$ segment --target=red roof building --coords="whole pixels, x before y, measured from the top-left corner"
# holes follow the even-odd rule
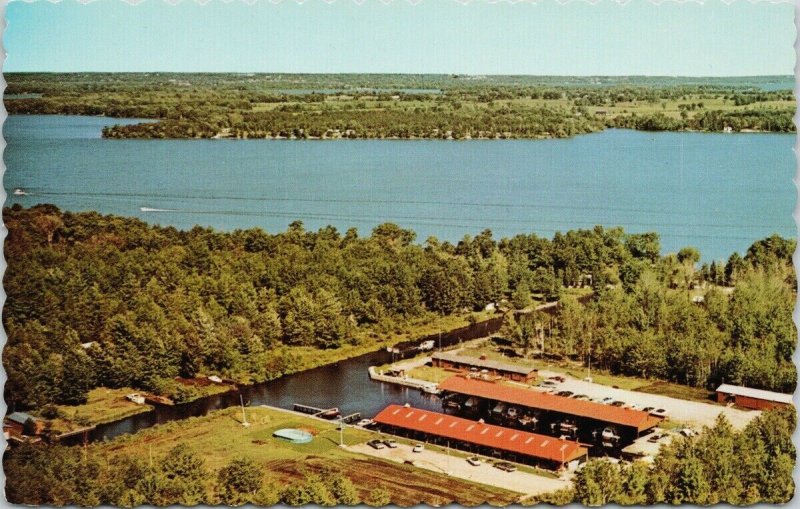
[[[570,441],[513,429],[478,422],[446,414],[397,405],[390,405],[379,413],[373,420],[380,425],[403,429],[499,451],[505,452],[542,461],[547,464],[562,466],[573,461],[585,459],[588,453],[588,449],[575,441]]]
[[[546,411],[612,424],[635,429],[637,433],[653,428],[661,422],[661,418],[651,415],[647,412],[559,396],[530,389],[518,387],[456,375],[447,379],[438,385],[439,389],[446,392],[451,392]]]

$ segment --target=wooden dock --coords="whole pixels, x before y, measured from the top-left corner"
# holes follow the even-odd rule
[[[427,381],[408,377],[392,376],[378,373],[374,366],[370,366],[368,369],[369,375],[371,379],[376,381],[395,384],[413,388],[426,392],[434,394],[438,391],[437,384]]]
[[[340,416],[328,419],[323,415],[327,413],[338,412],[338,408],[337,407],[326,409],[295,403],[292,408],[296,412],[310,415],[322,419],[336,421],[342,421],[346,424],[351,424],[360,420],[361,420],[361,416],[360,412],[356,412],[343,417]]]

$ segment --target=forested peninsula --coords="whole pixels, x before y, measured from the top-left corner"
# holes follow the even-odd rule
[[[19,409],[84,402],[93,387],[133,387],[182,400],[191,397],[173,379],[211,373],[244,382],[268,380],[324,362],[328,354],[350,346],[366,351],[380,347],[383,337],[439,316],[478,315],[490,302],[507,309],[531,309],[535,303],[559,300],[558,310],[551,318],[534,311],[527,319],[509,320],[504,333],[521,347],[533,347],[537,328],[544,330],[549,356],[591,362],[593,369],[708,388],[722,381],[789,393],[795,389],[796,373],[792,360],[796,337],[792,316],[797,284],[790,260],[797,242],[774,236],[755,242],[742,257],[734,252],[728,260],[699,265],[700,253],[690,247],[662,256],[657,233],[627,233],[619,228],[597,228],[557,233],[551,240],[527,233],[497,240],[488,229],[454,244],[431,237],[420,243],[413,232],[391,223],[378,226],[366,238],[354,229],[341,233],[331,226],[310,232],[298,221],[284,232],[272,234],[256,229],[222,232],[200,226],[187,231],[149,225],[137,219],[61,211],[50,204],[26,208],[17,205],[5,209],[7,270],[4,283],[7,296],[3,317],[8,339],[4,352],[7,374],[5,401]],[[590,297],[576,300],[577,290]]]
[[[516,139],[563,138],[613,128],[628,128],[648,131],[757,132],[794,132],[795,101],[791,90],[762,90],[759,79],[710,79],[622,77],[569,78],[524,76],[216,74],[148,73],[94,73],[64,74],[8,73],[5,106],[10,114],[66,114],[151,119],[136,125],[112,125],[102,130],[105,138],[366,139]]]

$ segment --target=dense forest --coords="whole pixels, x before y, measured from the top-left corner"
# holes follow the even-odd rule
[[[148,225],[136,219],[61,211],[48,204],[25,209],[18,205],[4,210],[7,236],[4,322],[8,337],[3,359],[9,377],[4,391],[7,403],[25,409],[51,403],[80,404],[93,387],[133,387],[177,397],[173,377],[215,374],[245,381],[269,380],[299,369],[295,353],[299,348],[321,351],[352,344],[369,347],[385,334],[424,315],[470,312],[507,299],[518,309],[537,301],[560,299],[566,287],[592,286],[592,298],[583,304],[566,295],[553,319],[538,315],[508,324],[509,335],[526,348],[538,343],[537,335],[544,334],[547,353],[577,359],[611,371],[705,387],[721,381],[792,392],[797,375],[791,360],[796,338],[791,316],[796,288],[791,258],[796,242],[775,236],[754,243],[743,257],[733,253],[728,261],[698,267],[699,253],[691,247],[662,257],[657,233],[629,234],[618,228],[568,231],[547,239],[531,234],[496,240],[488,230],[454,244],[431,238],[419,245],[413,232],[392,224],[379,225],[365,238],[352,229],[342,234],[330,226],[313,233],[295,221],[285,233],[269,234],[257,228],[226,233],[198,227],[188,231]],[[705,293],[702,303],[691,297],[698,289]]]
[[[4,467],[7,477],[6,494],[10,503],[33,505],[76,505],[86,507],[102,505],[133,507],[145,504],[159,506],[179,505],[192,506],[199,504],[237,506],[249,503],[267,507],[282,503],[295,506],[310,504],[324,506],[365,504],[378,507],[391,503],[389,491],[378,487],[362,496],[352,481],[334,467],[324,469],[319,473],[308,473],[303,480],[283,486],[264,480],[265,467],[246,457],[235,458],[219,470],[212,470],[198,454],[185,444],[179,444],[162,456],[150,461],[135,457],[118,456],[109,461],[98,461],[96,457],[86,458],[79,448],[59,446],[46,447],[25,445],[4,456]]]
[[[794,98],[789,90],[765,91],[758,79],[717,79],[615,78],[407,75],[136,74],[65,74],[9,73],[5,105],[10,114],[69,114],[152,119],[141,124],[106,127],[102,135],[111,138],[262,138],[321,139],[344,138],[430,138],[449,139],[562,138],[617,127],[654,131],[744,131],[793,132]]]
[[[796,412],[793,407],[766,412],[755,419],[741,431],[734,430],[721,413],[714,427],[704,429],[700,436],[692,438],[680,437],[670,444],[661,448],[652,465],[640,461],[627,464],[613,463],[607,459],[591,459],[576,475],[574,488],[540,497],[536,501],[563,505],[574,501],[591,507],[612,504],[629,505],[678,504],[712,505],[722,503],[737,505],[750,505],[758,503],[780,504],[789,502],[793,498],[795,485],[792,473],[796,458],[796,450],[791,439],[796,426]]]

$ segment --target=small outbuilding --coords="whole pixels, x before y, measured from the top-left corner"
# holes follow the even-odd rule
[[[21,435],[36,436],[42,433],[44,429],[44,422],[29,414],[24,412],[14,412],[7,415],[5,419],[4,427],[7,431]]]
[[[445,352],[438,352],[433,354],[431,358],[433,366],[447,369],[468,372],[474,368],[474,369],[492,377],[501,377],[510,380],[522,382],[530,382],[536,379],[539,371],[533,368],[499,361],[488,360],[483,357],[480,358]]]
[[[726,384],[722,384],[716,389],[717,401],[721,403],[731,403],[744,408],[759,410],[765,410],[792,405],[792,395],[740,386]]]

